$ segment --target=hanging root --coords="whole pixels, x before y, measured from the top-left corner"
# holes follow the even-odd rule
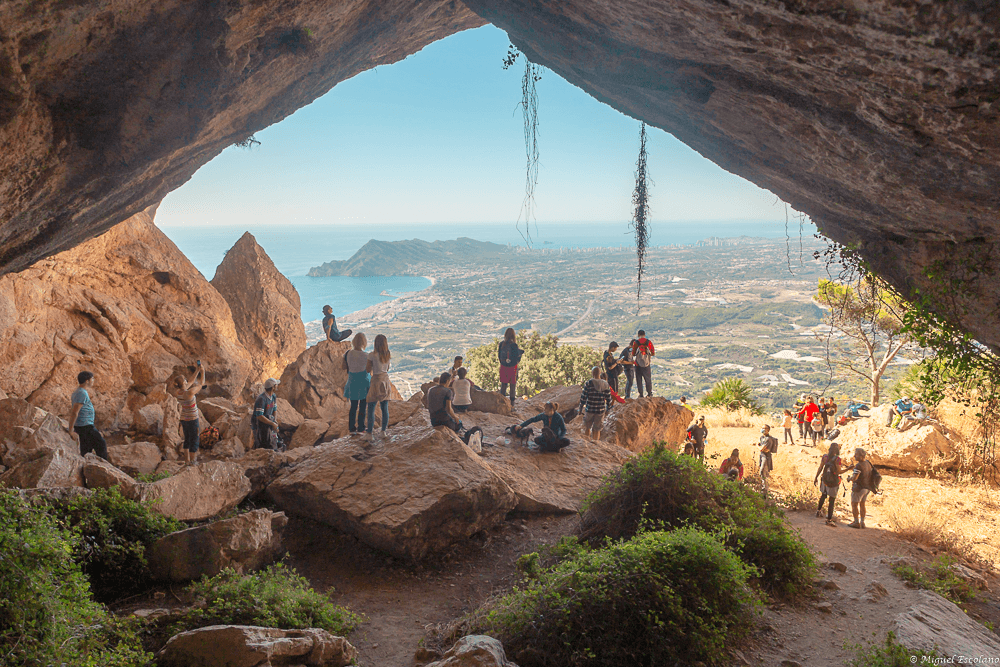
[[[541,77],[541,67],[532,63],[525,57],[525,70],[522,80],[522,99],[521,104],[524,123],[524,135],[526,155],[526,170],[525,195],[517,223],[517,228],[529,247],[531,246],[531,224],[535,219],[534,211],[535,205],[535,189],[538,179],[539,156],[538,141],[538,100],[536,83]],[[524,231],[520,230],[522,219],[524,223]]]
[[[646,125],[642,122],[640,137],[640,148],[635,175],[636,183],[632,198],[634,215],[631,225],[635,234],[637,257],[637,310],[641,291],[641,285],[645,269],[645,260],[649,236],[648,225],[649,208],[648,199],[648,185],[646,139]]]

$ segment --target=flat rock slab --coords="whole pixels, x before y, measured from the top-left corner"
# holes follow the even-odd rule
[[[138,442],[129,444],[108,446],[108,458],[115,466],[130,475],[145,474],[153,473],[162,460],[162,454],[158,446],[150,442]]]
[[[232,462],[208,461],[196,466],[188,466],[170,477],[156,482],[136,484],[130,495],[134,500],[153,502],[152,510],[185,521],[202,521],[231,510],[247,497],[251,490],[251,481],[245,476],[243,467]]]
[[[284,514],[261,508],[229,519],[168,534],[153,544],[148,553],[149,566],[155,581],[184,582],[206,576],[213,577],[227,567],[241,573],[257,570],[273,562],[282,555],[282,532],[288,521]]]
[[[447,548],[456,542],[499,524],[516,504],[515,493],[483,460],[449,431],[424,427],[398,427],[388,441],[363,448],[362,443],[346,438],[317,447],[278,477],[266,491],[281,510],[314,519],[354,535],[363,542],[397,556],[418,559]]]
[[[634,456],[630,451],[611,443],[574,438],[569,446],[556,453],[543,453],[517,445],[497,445],[483,448],[483,460],[511,487],[517,498],[515,511],[530,513],[572,513],[578,511],[584,498],[597,488],[605,475],[620,468],[623,463]]]
[[[971,659],[982,656],[1000,657],[1000,640],[983,626],[970,618],[957,606],[939,595],[926,591],[919,591],[920,602],[897,616],[891,628],[900,644],[912,650],[937,650],[940,655],[948,658],[960,656]]]
[[[158,667],[287,667],[303,665],[310,667],[346,667],[356,659],[357,651],[345,638],[335,636],[322,629],[284,630],[275,628],[226,625],[206,627],[174,635],[156,656]]]

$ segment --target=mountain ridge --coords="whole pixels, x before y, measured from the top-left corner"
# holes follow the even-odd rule
[[[419,275],[412,267],[419,264],[460,261],[464,262],[473,257],[496,256],[510,251],[506,246],[490,242],[477,241],[466,236],[451,240],[427,242],[419,239],[386,242],[372,239],[365,243],[349,260],[334,260],[309,269],[307,275],[315,277],[334,276],[347,276],[358,277],[400,275]]]

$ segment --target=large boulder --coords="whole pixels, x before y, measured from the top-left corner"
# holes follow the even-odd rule
[[[29,461],[35,460],[47,454],[59,452],[61,455],[68,456],[79,454],[79,446],[72,438],[60,420],[52,414],[39,411],[41,415],[36,413],[31,427],[19,429],[24,436],[18,443],[7,443],[3,452],[3,464],[12,468]],[[41,421],[37,421],[40,415]]]
[[[163,459],[160,448],[155,444],[148,442],[138,442],[130,444],[108,446],[108,458],[112,464],[130,475],[145,474],[153,473]]]
[[[837,441],[841,446],[841,452],[848,458],[852,456],[854,449],[860,447],[866,450],[869,460],[873,465],[914,472],[922,472],[938,469],[957,469],[960,465],[960,436],[942,424],[931,422],[911,427],[902,432],[885,426],[885,413],[870,416],[872,417],[854,421],[841,427]]]
[[[512,662],[508,661],[502,645],[497,639],[483,635],[469,635],[462,638],[437,661],[430,663],[425,667],[518,667]]]
[[[558,403],[558,410],[564,417],[579,405],[583,387],[579,385],[571,385],[569,386],[559,386],[551,387],[540,392],[524,402],[524,404],[541,413],[543,407],[546,402]]]
[[[67,453],[61,450],[53,450],[46,452],[37,458],[20,463],[0,475],[0,485],[9,487],[26,489],[40,487],[84,487],[84,480],[82,472],[84,460],[79,454]]]
[[[217,268],[211,283],[229,304],[238,338],[250,355],[252,365],[251,382],[263,381],[270,377],[276,377],[306,349],[306,336],[301,314],[300,298],[292,283],[282,274],[250,233],[246,232],[226,254],[222,262]]]
[[[627,401],[625,404],[615,404],[611,411],[606,415],[601,434],[602,439],[634,452],[641,452],[650,447],[654,442],[662,441],[673,447],[684,442],[686,435],[686,430],[694,416],[690,409],[661,397],[646,397]]]
[[[198,403],[200,409],[206,418],[214,426],[219,419],[225,416],[233,416],[241,413],[241,408],[239,408],[231,401],[222,397],[214,397],[201,400]]]
[[[208,461],[196,466],[187,466],[178,473],[157,482],[136,484],[130,496],[134,500],[153,502],[153,511],[185,521],[202,521],[231,510],[247,497],[251,490],[251,484],[242,467],[233,462]]]
[[[93,453],[88,453],[84,458],[82,473],[86,487],[91,489],[100,488],[117,488],[127,497],[134,497],[138,483],[129,475],[102,458]]]
[[[25,400],[16,398],[5,398],[0,401],[0,445],[9,446],[20,442],[33,432],[32,425],[35,408]]]
[[[282,373],[277,391],[279,396],[285,399],[305,418],[331,420],[340,412],[346,411],[349,405],[343,392],[348,376],[343,364],[344,354],[352,348],[348,341],[338,342],[323,340],[301,353],[296,360],[287,366]]]
[[[323,420],[310,420],[304,420],[302,425],[297,428],[288,446],[288,449],[295,449],[303,447],[311,447],[320,441],[330,428],[330,423]]]
[[[173,636],[156,656],[157,666],[162,667],[347,667],[357,658],[357,650],[344,638],[334,636],[322,629],[288,630],[250,626],[208,626]]]
[[[23,271],[0,278],[0,386],[50,412],[67,415],[79,370],[94,371],[96,385],[91,394],[100,428],[114,426],[117,416],[131,412],[123,409],[131,393],[137,397],[161,388],[174,374],[200,358],[206,368],[209,394],[235,397],[243,391],[250,369],[250,357],[239,341],[228,304],[169,239],[158,230],[147,213],[139,213],[98,237],[42,261]]]
[[[284,512],[275,513],[266,509],[260,509],[209,524],[171,533],[157,540],[146,553],[154,580],[170,582],[183,582],[206,576],[214,576],[226,568],[231,568],[240,574],[259,569],[273,562],[282,555],[282,534],[287,522]]]
[[[937,651],[938,655],[950,658],[957,656],[1000,656],[1000,638],[972,619],[956,605],[937,594],[927,591],[918,591],[919,601],[905,612],[898,614],[892,624],[891,630],[900,644],[912,650]]]
[[[276,415],[282,430],[296,429],[303,424],[306,418],[285,399],[279,396],[276,400]]]
[[[251,484],[250,498],[256,498],[287,468],[308,453],[311,449],[300,448],[284,452],[279,452],[267,449],[254,449],[247,452],[244,456],[230,461],[240,467]]]
[[[516,504],[516,497],[505,482],[453,433],[444,429],[413,427],[392,435],[391,440],[366,449],[349,438],[316,447],[283,473],[268,487],[267,492],[280,509],[317,520],[354,535],[367,544],[401,557],[420,558],[445,549],[477,532],[497,525]]]
[[[213,446],[201,450],[200,457],[201,460],[214,460],[237,459],[245,456],[246,450],[242,442],[237,438],[233,437],[218,441]]]
[[[571,444],[557,453],[543,453],[517,445],[503,445],[484,447],[482,455],[484,461],[502,478],[517,496],[515,511],[529,513],[572,513],[578,511],[584,498],[598,487],[605,475],[620,468],[633,454],[615,444],[574,437]]]

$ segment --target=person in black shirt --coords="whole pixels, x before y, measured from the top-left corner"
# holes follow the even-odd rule
[[[603,355],[603,364],[605,369],[607,380],[611,388],[615,393],[619,393],[619,385],[618,378],[624,366],[616,357],[615,353],[619,346],[617,342],[612,341]]]
[[[633,344],[636,342],[634,338],[625,348],[619,356],[619,363],[626,376],[626,385],[624,394],[624,398],[631,399],[631,391],[635,380],[635,376],[633,354]]]
[[[352,334],[352,330],[338,331],[336,323],[336,319],[332,312],[332,307],[326,304],[323,308],[324,316],[322,320],[322,325],[327,338],[336,342],[343,341]]]

